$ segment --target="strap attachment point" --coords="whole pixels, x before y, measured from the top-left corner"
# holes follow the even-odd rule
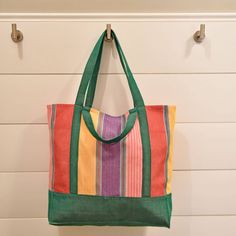
[[[105,41],[110,42],[114,39],[113,38],[111,34],[111,24],[107,24],[106,27],[106,32]]]

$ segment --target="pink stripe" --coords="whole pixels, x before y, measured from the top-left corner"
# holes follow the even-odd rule
[[[142,173],[142,146],[140,132],[139,124],[139,120],[137,119],[133,128],[131,132],[127,135],[126,140],[126,154],[127,152],[126,161],[126,170],[127,174],[126,183],[126,196],[131,197],[141,197],[141,192],[142,176],[141,171]]]

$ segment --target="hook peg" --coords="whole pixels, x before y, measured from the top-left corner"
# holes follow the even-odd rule
[[[12,24],[12,30],[11,37],[13,41],[17,43],[18,42],[22,41],[23,39],[23,35],[21,31],[17,30],[17,26],[16,24]]]
[[[112,39],[111,32],[111,24],[107,24],[106,27],[106,33],[105,40],[108,42],[112,41],[113,37]]]
[[[200,30],[195,32],[195,33],[193,37],[195,41],[195,42],[200,43],[204,40],[205,36],[205,24],[201,24],[200,26]]]

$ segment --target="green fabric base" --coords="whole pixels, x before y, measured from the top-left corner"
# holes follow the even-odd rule
[[[171,194],[159,197],[144,197],[140,198],[136,197],[116,197],[94,196],[88,195],[66,194],[49,191],[48,220],[51,225],[76,225],[117,226],[157,226],[170,227],[170,223],[172,206]]]

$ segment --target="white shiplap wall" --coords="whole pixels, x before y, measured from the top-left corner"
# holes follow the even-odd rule
[[[95,15],[91,14],[77,15],[65,14],[49,15],[1,14],[0,19],[0,106],[1,110],[0,115],[0,236],[11,236],[47,235],[54,236],[97,235],[152,236],[156,235],[167,236],[197,236],[201,235],[228,236],[236,236],[236,115],[236,46],[235,42],[236,32],[236,14],[154,14],[150,15],[138,14]],[[105,23],[110,23],[117,34],[140,89],[147,104],[175,104],[177,108],[174,154],[173,199],[174,206],[171,230],[149,227],[61,227],[49,226],[47,222],[47,194],[49,147],[48,133],[46,117],[46,105],[50,103],[73,103],[75,98],[83,69],[94,44],[105,27]],[[100,77],[94,106],[111,114],[121,114],[133,105],[114,45],[106,44],[104,51]],[[12,43],[10,36],[11,25],[14,21],[25,36],[23,42],[19,44]],[[199,27],[200,23],[206,23],[206,38],[202,44],[196,44],[191,37]]]

